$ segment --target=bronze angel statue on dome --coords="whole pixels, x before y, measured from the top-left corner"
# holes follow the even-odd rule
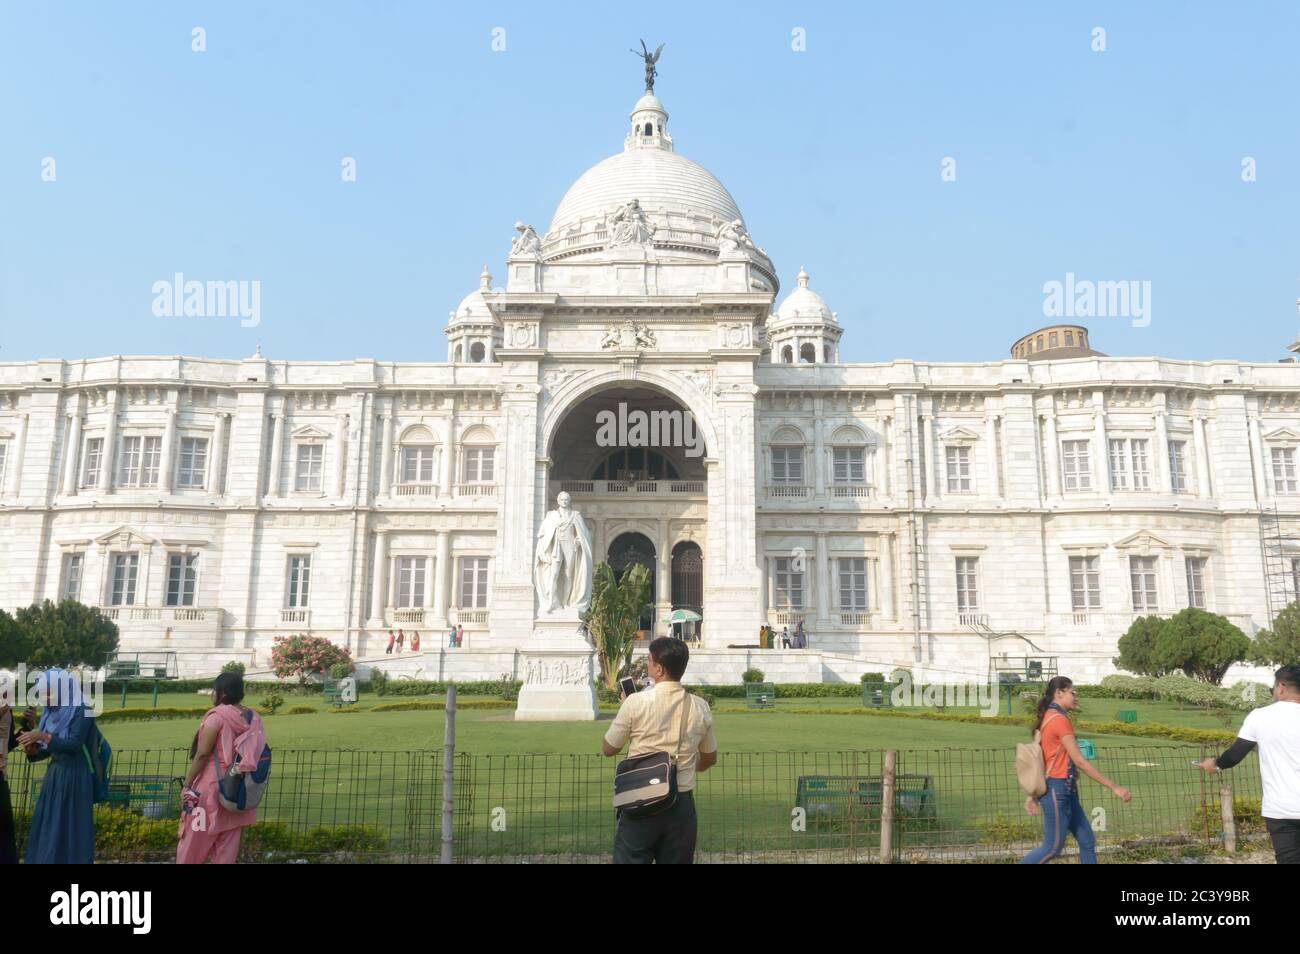
[[[646,76],[645,80],[646,86],[646,93],[652,93],[657,72],[655,66],[666,44],[662,44],[651,54],[646,46],[645,41],[641,39],[642,51],[631,50],[634,54],[643,58],[645,63]]]

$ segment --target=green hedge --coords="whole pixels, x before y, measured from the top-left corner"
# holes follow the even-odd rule
[[[208,711],[208,707],[189,708],[159,707],[157,708],[136,708],[106,709],[101,712],[96,721],[101,724],[121,722],[154,721],[176,719],[199,719]]]
[[[385,703],[374,706],[368,711],[375,712],[410,711],[441,711],[446,709],[446,703],[442,701],[411,701],[396,703]],[[468,699],[463,701],[458,700],[456,709],[491,709],[498,710],[515,708],[516,703],[504,700],[484,699]]]
[[[445,695],[452,681],[405,680],[395,680],[390,677],[387,683],[386,696],[397,696]],[[488,681],[477,681],[455,682],[458,694],[499,696],[510,690],[517,692],[522,685],[521,681],[505,680],[492,680]]]

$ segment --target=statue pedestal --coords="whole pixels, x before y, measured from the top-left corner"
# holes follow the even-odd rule
[[[582,629],[576,612],[560,611],[536,620],[531,640],[521,654],[521,669],[525,682],[520,691],[515,717],[515,721],[595,721],[597,714],[594,680],[596,676],[594,652]]]

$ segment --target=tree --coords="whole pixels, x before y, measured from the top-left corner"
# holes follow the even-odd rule
[[[1112,661],[1118,668],[1141,675],[1160,676],[1168,672],[1170,668],[1157,665],[1155,658],[1157,636],[1167,620],[1157,616],[1143,616],[1134,620],[1129,629],[1118,641],[1119,656]]]
[[[1246,658],[1251,649],[1250,641],[1241,630],[1221,615],[1189,607],[1166,621],[1157,633],[1154,657],[1155,663],[1167,671],[1179,669],[1186,675],[1215,685],[1219,684],[1230,666]]]
[[[613,690],[621,673],[630,661],[638,622],[649,602],[651,581],[648,569],[640,564],[633,564],[626,569],[620,578],[606,562],[600,562],[594,569],[591,604],[583,619],[592,638],[600,661],[601,678],[607,688]]]
[[[349,649],[339,646],[325,638],[298,634],[291,636],[275,637],[272,652],[272,668],[276,675],[282,678],[298,676],[300,686],[306,683],[308,676],[325,674],[335,663],[351,662]]]
[[[11,669],[26,661],[29,655],[29,650],[25,631],[18,625],[15,619],[3,610],[0,610],[0,668]]]
[[[105,665],[110,654],[116,651],[119,641],[118,627],[95,608],[69,599],[56,604],[48,600],[41,603],[18,609],[14,621],[21,633],[19,640],[23,656],[19,661],[31,668],[90,666],[97,669]]]
[[[1281,667],[1280,666],[1300,664],[1300,602],[1293,602],[1285,607],[1276,617],[1271,628],[1261,630],[1254,639],[1249,655],[1250,660],[1260,665]]]

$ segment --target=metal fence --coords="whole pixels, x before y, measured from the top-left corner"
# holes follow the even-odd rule
[[[1014,752],[1001,748],[882,751],[722,753],[716,766],[699,777],[696,795],[699,824],[698,863],[823,862],[989,862],[1014,860],[1041,840],[1041,820],[1027,816],[1014,774]],[[242,862],[429,862],[440,856],[443,754],[439,751],[276,750],[271,783],[254,826],[243,833]],[[479,755],[459,752],[454,758],[454,857],[457,862],[582,863],[610,860],[616,819],[609,804],[615,760],[592,755]],[[1194,850],[1219,848],[1261,834],[1259,773],[1254,758],[1226,775],[1207,779],[1189,762],[1211,753],[1194,746],[1102,747],[1095,764],[1135,795],[1127,805],[1084,778],[1080,800],[1092,819],[1102,860],[1127,860],[1174,846]],[[116,752],[110,803],[95,808],[98,861],[165,861],[173,858],[178,827],[179,780],[187,769],[187,752],[177,749]],[[45,767],[16,756],[9,762],[21,851]]]

